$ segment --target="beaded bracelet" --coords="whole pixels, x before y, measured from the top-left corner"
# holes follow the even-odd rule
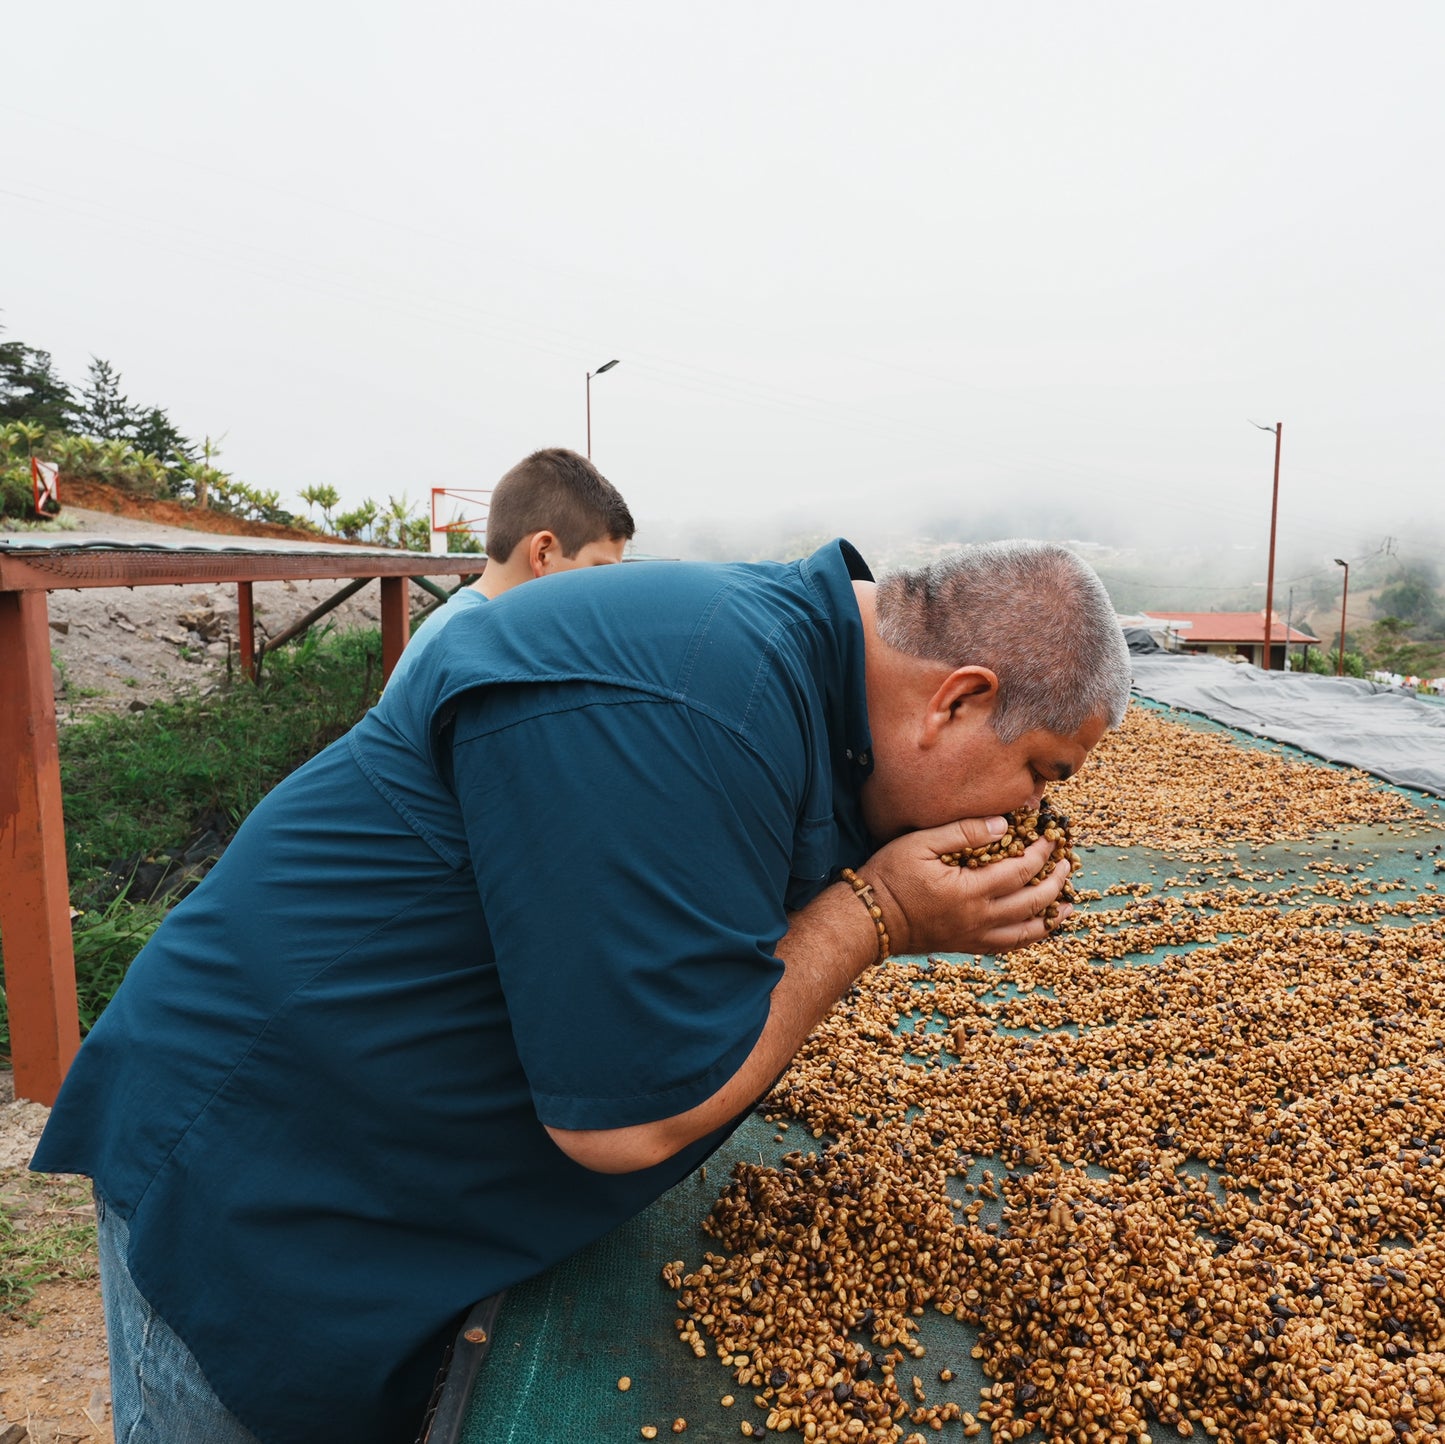
[[[883,963],[890,957],[890,940],[881,907],[877,903],[871,886],[854,871],[846,867],[840,870],[842,879],[848,882],[857,897],[863,902],[876,929],[878,940],[878,954],[874,965]]]

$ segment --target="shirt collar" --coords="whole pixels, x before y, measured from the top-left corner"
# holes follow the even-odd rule
[[[826,544],[801,563],[802,574],[812,591],[835,621],[834,635],[837,647],[835,680],[828,689],[828,726],[834,764],[860,786],[873,769],[873,753],[868,719],[864,633],[852,582],[875,580],[866,562],[852,543],[840,538]]]

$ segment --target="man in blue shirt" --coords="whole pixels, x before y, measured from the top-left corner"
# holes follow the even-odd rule
[[[455,617],[527,581],[572,570],[621,562],[625,545],[634,536],[635,524],[623,497],[584,456],[562,447],[536,451],[512,468],[495,484],[489,501],[486,532],[486,562],[482,575],[468,587],[460,588],[443,607],[433,612],[415,632],[387,685],[398,685],[416,666],[420,654]]]
[[[638,1211],[702,1161],[773,1082],[814,1027],[863,970],[894,952],[999,951],[1039,939],[1068,867],[1032,886],[1051,844],[985,870],[948,867],[938,857],[1001,833],[1003,817],[1076,769],[1126,706],[1130,676],[1123,636],[1095,573],[1064,549],[1022,542],[974,548],[876,584],[853,547],[837,541],[795,564],[606,567],[574,572],[458,616],[360,724],[265,797],[205,882],[168,917],[83,1045],[32,1165],[91,1175],[96,1185],[118,1439],[408,1444],[442,1348],[470,1303],[542,1270]]]

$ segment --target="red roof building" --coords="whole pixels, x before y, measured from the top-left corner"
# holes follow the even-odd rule
[[[1163,631],[1169,649],[1237,657],[1262,666],[1264,642],[1265,615],[1262,609],[1254,613],[1204,612],[1143,613],[1151,624],[1151,630]],[[1287,645],[1293,649],[1320,645],[1320,638],[1294,627],[1289,627],[1287,639],[1285,621],[1275,612],[1271,627],[1271,669],[1284,669]]]

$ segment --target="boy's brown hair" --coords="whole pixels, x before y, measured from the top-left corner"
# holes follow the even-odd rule
[[[622,496],[585,457],[565,448],[549,448],[535,452],[509,470],[494,487],[488,512],[486,535],[486,555],[503,564],[525,536],[544,530],[554,533],[566,557],[573,558],[587,544],[601,540],[631,540],[636,525]]]

